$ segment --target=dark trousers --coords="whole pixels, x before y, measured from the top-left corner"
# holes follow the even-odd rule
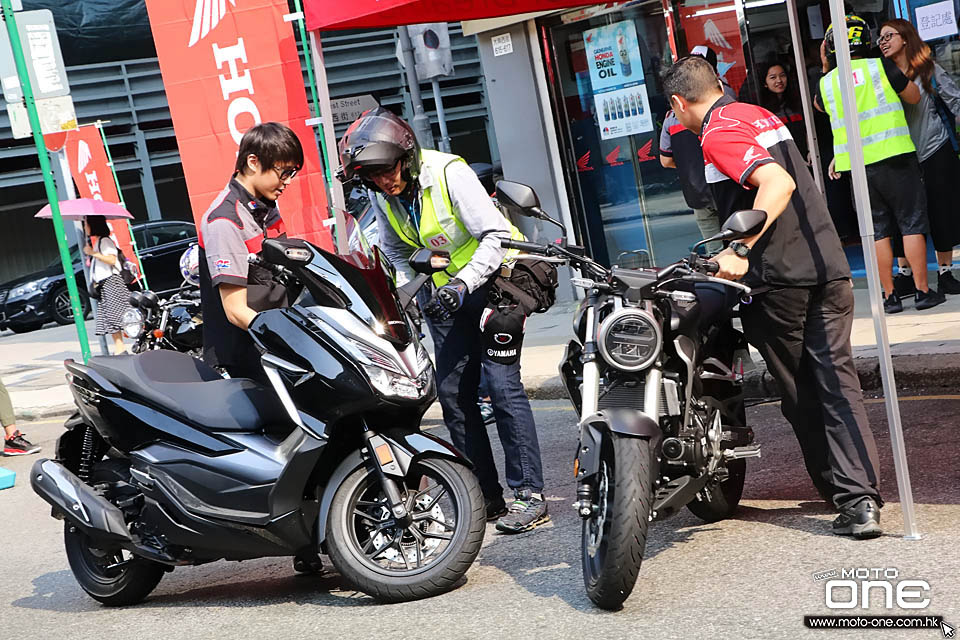
[[[853,360],[850,338],[853,316],[853,294],[850,281],[843,279],[816,286],[777,289],[754,297],[752,304],[741,306],[741,317],[746,337],[759,351],[780,387],[782,413],[792,426],[800,444],[807,470],[819,492],[826,498],[831,496],[836,507],[843,508],[868,495],[883,505],[878,491],[879,475],[877,449],[867,418],[858,377]]]
[[[477,405],[481,371],[486,381],[505,458],[505,473],[508,486],[513,489],[529,489],[537,493],[544,487],[539,444],[530,403],[521,381],[519,359],[514,364],[501,364],[488,357],[482,341],[481,318],[487,303],[488,286],[483,286],[465,297],[464,305],[446,321],[438,323],[427,320],[435,348],[438,394],[445,422],[454,444],[472,461],[485,498],[494,499],[503,495],[488,434]],[[419,297],[422,307],[429,298],[425,289]]]

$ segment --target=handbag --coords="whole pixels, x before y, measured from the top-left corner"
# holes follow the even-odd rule
[[[946,103],[940,95],[935,72],[931,77],[932,88],[934,89],[933,97],[935,108],[946,128],[952,146],[955,153],[960,151],[960,145],[957,138],[956,131],[956,118]]]

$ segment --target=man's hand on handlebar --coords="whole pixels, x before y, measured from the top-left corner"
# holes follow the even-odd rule
[[[716,274],[716,277],[735,281],[741,279],[747,272],[749,268],[749,259],[738,256],[731,248],[727,248],[709,260],[718,264],[719,268]]]

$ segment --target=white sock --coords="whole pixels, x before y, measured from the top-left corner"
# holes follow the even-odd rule
[[[544,500],[542,493],[533,493],[532,492],[531,497],[535,498],[540,501]]]
[[[899,269],[899,273],[902,275],[910,277],[912,276],[912,269],[908,266],[900,266]]]
[[[939,265],[938,275],[942,275],[948,273],[952,270],[952,264],[949,264],[945,265]]]

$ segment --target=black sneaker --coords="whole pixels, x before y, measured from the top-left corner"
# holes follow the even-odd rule
[[[850,535],[857,539],[865,539],[874,538],[883,534],[880,525],[880,509],[872,498],[866,497],[849,507],[843,509],[833,522],[832,527],[833,533],[837,535]]]
[[[936,306],[945,302],[946,298],[944,294],[930,287],[926,292],[918,291],[916,295],[916,301],[915,308],[919,310],[924,310]]]
[[[486,517],[487,521],[493,521],[508,513],[508,511],[506,503],[500,495],[499,497],[492,499],[485,498]]]
[[[547,511],[547,506],[544,500],[535,496],[530,489],[515,490],[515,500],[510,504],[508,512],[496,523],[496,529],[501,532],[514,534],[531,530],[549,521],[550,517]]]
[[[903,311],[903,307],[900,299],[896,291],[895,291],[885,298],[883,304],[884,310],[886,314],[895,314]]]
[[[955,295],[960,294],[960,282],[953,275],[951,270],[938,276],[938,289],[941,293],[946,294]]]
[[[30,442],[26,439],[23,433],[19,431],[14,432],[12,437],[5,439],[5,444],[3,454],[6,456],[14,456],[34,454],[40,451],[41,447]]]
[[[903,299],[911,297],[916,293],[916,288],[912,276],[908,276],[898,272],[893,278],[894,286],[894,291],[900,299]]]
[[[308,575],[323,575],[323,564],[321,558],[315,553],[307,553],[295,556],[293,564],[293,568],[297,574]]]

